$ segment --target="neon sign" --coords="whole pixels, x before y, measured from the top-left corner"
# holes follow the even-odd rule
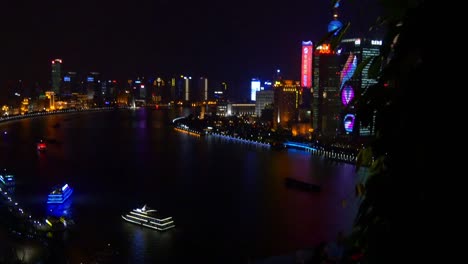
[[[348,114],[344,117],[343,121],[344,125],[344,128],[346,132],[350,133],[352,132],[354,127],[355,115],[352,114]]]
[[[351,101],[354,98],[355,94],[354,90],[351,86],[347,85],[342,89],[341,96],[341,100],[344,106],[347,106]]]
[[[350,80],[354,73],[357,67],[357,58],[353,53],[349,53],[351,54],[349,55],[342,71],[341,70],[340,79],[341,84],[340,86],[340,90],[342,89],[344,84],[349,80]]]
[[[322,44],[321,46],[317,47],[318,54],[332,54],[332,49],[330,48],[330,44]]]
[[[306,88],[310,88],[312,85],[312,63],[313,45],[312,41],[303,41],[302,44],[302,53],[301,74],[301,86]]]

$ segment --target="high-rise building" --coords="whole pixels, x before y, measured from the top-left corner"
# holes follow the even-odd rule
[[[361,135],[370,135],[373,133],[372,124],[366,127],[362,126],[360,123],[352,102],[357,100],[366,90],[371,85],[378,82],[369,75],[370,63],[365,66],[357,75],[355,73],[359,65],[380,54],[380,46],[383,41],[361,38],[351,38],[342,40],[338,47],[332,50],[329,43],[324,43],[315,50],[313,61],[313,72],[314,76],[313,85],[313,102],[312,106],[313,124],[313,128],[318,135],[333,136],[342,134]],[[344,26],[338,19],[338,8],[341,2],[338,0],[333,7],[333,19],[328,25],[327,31],[336,37]]]
[[[198,91],[197,101],[203,101],[205,102],[209,100],[210,98],[210,93],[208,83],[208,79],[205,77],[200,77],[198,81],[198,87],[197,85]]]
[[[380,48],[382,44],[381,40],[361,38],[350,38],[348,39],[343,39],[338,48],[342,57],[342,67],[340,81],[340,90],[343,106],[347,106],[353,99],[358,99],[361,95],[365,93],[368,87],[377,83],[376,79],[369,75],[369,69],[373,58],[374,58],[380,55]],[[342,112],[344,133],[353,134],[361,136],[368,136],[373,135],[374,131],[372,121],[369,125],[365,126],[359,121],[359,116],[356,116],[353,108],[348,107]],[[359,74],[354,74],[357,66],[362,63],[366,63]],[[353,127],[351,127],[351,123],[345,120],[346,116],[349,120],[353,115]]]
[[[106,81],[102,81],[102,87],[101,85],[102,90],[103,98],[106,105],[110,105],[114,101],[117,96],[118,92],[118,84],[117,80],[108,80]]]
[[[61,82],[62,84],[61,68],[62,60],[60,59],[55,59],[51,61],[52,65],[51,64],[52,69],[51,75],[52,81],[52,90],[56,95],[59,94],[60,94]]]
[[[340,44],[338,49],[339,49],[341,54],[349,57],[350,53],[354,55],[356,59],[356,64],[367,61],[375,57],[380,55],[380,48],[382,44],[382,40],[369,39],[363,38],[350,38],[348,39],[343,39]],[[359,89],[360,94],[364,93],[369,86],[378,83],[376,79],[369,76],[369,68],[372,63],[367,63],[362,70],[359,76],[355,76],[356,80],[353,81],[358,81]]]
[[[312,67],[313,49],[313,45],[312,41],[302,41],[302,50],[301,71],[301,87],[306,88],[311,88],[312,86]]]
[[[189,102],[191,99],[191,80],[193,78],[186,76],[184,76],[183,81],[183,98],[185,102]]]
[[[305,111],[310,113],[311,101],[312,93],[311,95],[312,79],[312,69],[313,49],[313,45],[312,41],[302,41],[302,49],[301,54],[302,52],[301,65],[301,87],[302,87],[300,109],[306,109]]]
[[[273,123],[275,127],[279,126],[287,128],[291,127],[292,124],[297,122],[298,112],[298,108],[300,97],[300,89],[301,91],[300,81],[284,80],[282,81],[276,81],[274,85],[274,118]]]
[[[169,91],[169,102],[173,101],[177,101],[178,100],[177,93],[177,86],[176,77],[172,77],[170,80]]]
[[[138,94],[136,98],[139,98],[137,99],[141,100],[145,101],[147,97],[148,91],[147,86],[143,78],[137,86],[137,88]],[[135,82],[136,84],[136,81]]]
[[[340,62],[338,54],[332,49],[329,42],[325,42],[316,48],[313,57],[313,67],[312,104],[312,125],[315,135],[334,136],[339,132],[340,124],[340,112],[341,108],[339,87],[340,83]],[[338,8],[341,1],[338,0],[333,7],[333,19],[328,25],[327,32],[337,35],[344,25],[338,19]]]
[[[138,100],[140,102],[145,102],[146,96],[147,95],[146,82],[144,77],[137,77],[133,80],[129,80],[126,82],[130,85],[131,93],[134,99]]]
[[[323,44],[318,47],[314,53],[313,64],[313,72],[314,76],[313,83],[312,114],[312,126],[314,130],[318,135],[331,136],[335,136],[337,133],[340,126],[339,118],[341,106],[339,90],[340,80],[340,57],[331,49],[329,44]]]
[[[330,32],[334,32],[333,36],[334,35],[337,36],[343,27],[343,23],[342,22],[338,20],[339,15],[338,14],[338,9],[340,5],[340,0],[339,0],[337,1],[336,1],[333,7],[332,14],[333,12],[333,17],[332,21],[328,24],[327,30],[330,34]]]
[[[154,79],[150,85],[150,89],[148,90],[150,98],[148,98],[148,102],[155,103],[157,104],[162,102],[164,100],[169,103],[170,93],[169,95],[170,90],[166,86],[166,82],[160,77],[158,77]]]
[[[260,89],[261,83],[259,79],[255,78],[254,77],[251,81],[251,93],[250,100],[254,102],[256,101],[256,95],[259,90],[260,92]]]
[[[268,105],[272,105],[274,102],[274,90],[261,90],[256,92],[256,100],[255,104],[256,104],[255,110],[255,114],[259,117],[261,117],[262,113],[262,109],[263,111]]]
[[[101,80],[101,74],[98,72],[91,72],[86,75],[85,86],[86,91],[87,99],[91,101],[95,104],[102,107],[103,101],[102,87]]]
[[[191,94],[191,89],[192,77],[188,76],[180,75],[180,77],[177,77],[176,80],[175,95],[175,99],[180,102],[186,102],[184,103],[191,102],[189,101],[193,99],[190,97],[194,95]]]
[[[217,84],[214,88],[213,94],[214,100],[215,101],[219,103],[221,102],[225,102],[227,99],[228,90],[228,86],[226,82],[217,82]]]
[[[81,81],[77,72],[66,72],[63,76],[62,86],[61,93],[62,96],[69,96],[73,93],[82,93],[83,91]]]

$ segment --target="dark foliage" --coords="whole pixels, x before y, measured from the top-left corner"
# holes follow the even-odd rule
[[[381,57],[376,62],[383,62],[382,70],[377,71],[379,83],[369,88],[356,104],[359,117],[369,123],[376,112],[376,127],[377,135],[372,145],[375,159],[365,186],[365,196],[360,208],[352,237],[353,242],[363,251],[364,256],[360,263],[425,263],[430,255],[425,251],[430,242],[432,217],[428,200],[431,169],[434,163],[429,162],[431,141],[428,134],[435,138],[437,134],[431,131],[432,116],[428,113],[428,104],[434,102],[433,93],[428,92],[429,82],[431,74],[429,50],[433,37],[428,22],[430,18],[425,1],[382,1],[387,12],[386,16],[380,20],[387,30]]]

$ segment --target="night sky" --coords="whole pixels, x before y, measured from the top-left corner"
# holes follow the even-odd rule
[[[67,1],[8,1],[2,2],[0,10],[2,58],[0,77],[3,87],[6,80],[38,81],[42,86],[47,85],[50,78],[50,61],[55,58],[62,58],[64,71],[88,72],[93,71],[101,72],[104,78],[124,80],[138,76],[166,76],[174,74],[182,74],[196,76],[206,76],[210,79],[226,81],[241,94],[248,94],[247,86],[251,77],[269,78],[278,67],[286,78],[299,80],[300,66],[300,46],[302,40],[318,41],[326,32],[328,23],[332,18],[330,0],[289,0],[283,1],[251,0],[219,1],[158,0],[106,1],[93,0]],[[340,8],[340,20],[344,23],[352,21],[352,34],[365,33],[370,23],[376,20],[376,0],[342,1]]]

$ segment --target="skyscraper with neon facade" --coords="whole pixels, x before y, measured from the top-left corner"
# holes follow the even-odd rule
[[[369,75],[370,63],[363,67],[362,71],[356,72],[360,63],[368,60],[380,54],[381,40],[362,38],[350,38],[341,40],[338,46],[332,50],[330,44],[326,42],[315,49],[313,60],[313,101],[312,105],[313,123],[313,128],[318,135],[333,136],[340,135],[365,136],[373,135],[373,124],[364,127],[359,120],[354,107],[354,103],[366,90],[371,85],[378,82]],[[333,8],[333,20],[329,23],[327,28],[329,33],[334,32],[334,36],[340,31],[343,25],[338,19],[338,12],[339,2],[338,0]]]
[[[325,42],[315,48],[312,61],[312,71],[313,75],[312,86],[312,126],[316,135],[329,136],[334,136],[339,132],[340,124],[340,119],[341,101],[339,92],[340,78],[340,56],[331,46],[329,42]],[[333,8],[333,19],[328,25],[327,29],[328,33],[334,32],[334,35],[338,34],[343,25],[338,19],[338,13],[339,1],[337,1]]]
[[[312,65],[313,49],[313,45],[312,41],[302,41],[302,50],[301,71],[301,86],[305,88],[309,88],[309,90],[312,86]]]
[[[369,75],[369,70],[372,63],[372,58],[380,55],[380,48],[383,40],[362,38],[350,38],[348,39],[343,39],[338,48],[342,57],[342,67],[340,77],[340,92],[344,109],[341,115],[343,119],[343,127],[345,134],[353,133],[360,136],[370,136],[374,134],[374,126],[373,122],[366,126],[361,123],[358,116],[355,116],[354,108],[349,106],[352,101],[359,99],[360,96],[365,93],[368,87],[377,83],[376,79]],[[358,64],[369,61],[358,74],[355,74]],[[353,127],[351,129],[349,120],[352,115],[355,120],[353,123]]]
[[[302,112],[310,113],[311,101],[312,93],[311,95],[312,79],[312,70],[313,48],[313,41],[302,41],[301,54],[302,54],[301,59],[301,74],[300,72],[301,80],[301,103],[300,107]],[[310,124],[310,116],[308,119]]]

